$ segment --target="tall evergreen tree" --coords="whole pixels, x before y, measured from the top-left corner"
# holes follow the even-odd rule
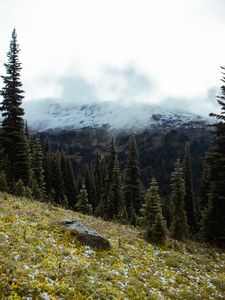
[[[119,210],[119,209],[121,206],[122,200],[121,183],[121,179],[119,163],[117,157],[116,157],[114,161],[114,164],[112,172],[112,177],[110,185],[109,194],[107,200],[107,215],[108,219],[114,219],[118,216]]]
[[[151,181],[150,186],[145,196],[145,201],[142,206],[141,212],[142,216],[140,219],[140,222],[144,230],[144,235],[146,239],[147,240],[153,242],[159,242],[165,239],[166,229],[165,221],[162,215],[161,202],[159,194],[157,182],[155,178],[154,177]],[[156,218],[157,215],[157,220]]]
[[[23,197],[26,196],[26,189],[21,179],[20,179],[15,183],[14,187],[14,191],[13,191],[15,195],[19,197]]]
[[[105,158],[103,158],[100,165],[101,180],[101,184],[100,197],[99,203],[95,210],[95,215],[103,218],[107,217],[105,215],[107,205],[107,201],[104,199],[107,199],[106,188],[107,181],[106,179],[107,175],[106,162]]]
[[[101,200],[103,189],[103,185],[104,177],[102,170],[103,172],[101,165],[101,159],[99,154],[97,151],[95,159],[93,174],[95,187],[95,201],[96,201],[95,205],[95,209],[97,208]]]
[[[37,136],[36,136],[33,141],[32,154],[32,165],[33,173],[34,177],[37,182],[38,187],[40,192],[40,198],[46,197],[45,196],[46,191],[45,188],[45,181],[43,165],[43,155],[41,146],[40,142],[40,138]]]
[[[52,175],[51,177],[52,171],[52,157],[53,155],[50,148],[49,141],[48,137],[44,140],[43,151],[43,165],[45,181],[46,195],[47,193],[48,197],[52,194]],[[52,196],[51,197],[52,199]]]
[[[117,155],[116,150],[115,140],[116,139],[112,138],[108,147],[108,151],[106,159],[106,170],[105,187],[105,196],[106,200],[109,193],[110,187],[110,185],[112,181],[113,168],[114,168],[116,156]]]
[[[85,185],[86,184],[83,184],[81,189],[80,190],[77,203],[76,204],[75,209],[80,212],[84,214],[91,214],[92,212],[92,207],[89,202],[88,200],[88,196],[87,191]]]
[[[6,176],[4,171],[2,170],[0,173],[0,191],[3,192],[8,192],[8,186]]]
[[[141,189],[140,174],[139,163],[138,152],[135,138],[133,135],[130,139],[129,145],[129,149],[127,161],[124,173],[123,182],[123,193],[128,215],[128,218],[133,218],[133,208],[136,215],[139,214],[139,211],[141,207],[142,202],[141,193]],[[131,223],[135,223],[134,219]]]
[[[171,196],[171,200],[173,208],[171,233],[172,237],[178,240],[186,240],[188,237],[188,228],[186,215],[184,199],[185,195],[185,186],[183,176],[183,171],[182,166],[179,160],[177,160],[173,174],[172,172],[171,183],[172,192]]]
[[[95,210],[96,206],[97,206],[96,191],[95,182],[94,178],[92,165],[86,165],[85,168],[85,176],[84,174],[85,186],[88,194],[88,198],[89,202],[94,210]]]
[[[200,184],[199,197],[199,210],[201,211],[205,209],[203,208],[206,208],[208,204],[208,198],[210,187],[210,169],[206,159],[204,159],[203,166],[202,176]]]
[[[185,193],[184,199],[186,214],[187,218],[187,222],[189,226],[190,232],[194,234],[196,232],[197,228],[196,212],[195,203],[195,198],[193,189],[192,172],[192,168],[190,150],[190,146],[188,142],[187,141],[185,148],[185,155],[183,164],[184,166],[184,173]]]
[[[152,238],[153,242],[160,244],[164,244],[166,240],[166,230],[165,221],[162,214],[158,213],[157,212],[155,219],[155,221],[152,227]]]
[[[219,114],[212,113],[209,115],[217,119],[213,126],[213,132],[214,136],[213,143],[212,147],[207,156],[207,162],[209,166],[209,176],[210,188],[208,196],[208,204],[204,214],[203,220],[203,224],[202,228],[203,234],[206,240],[215,243],[225,246],[225,179],[225,84],[225,68],[222,67],[222,72],[223,76],[222,80],[223,84],[221,87],[221,96],[219,96],[217,101],[221,109],[221,113]]]
[[[65,194],[68,200],[68,206],[70,209],[74,209],[77,201],[78,193],[77,188],[75,182],[74,174],[71,161],[69,157],[64,153],[61,153],[61,162],[62,174],[64,182],[64,184]]]
[[[43,194],[40,188],[39,187],[38,183],[36,179],[34,179],[32,185],[32,195],[34,199],[38,200],[42,200],[43,198]],[[26,193],[29,193],[29,190],[26,190]]]
[[[52,185],[51,190],[53,189],[55,194],[55,198],[54,201],[59,204],[66,207],[69,204],[64,200],[66,199],[65,196],[64,183],[61,166],[60,154],[58,153],[54,153],[56,154],[52,155],[51,162],[51,181]]]
[[[5,65],[6,71],[6,75],[2,77],[4,86],[1,91],[1,95],[3,98],[0,109],[3,117],[1,135],[1,145],[8,158],[9,164],[8,176],[11,182],[15,182],[21,179],[25,185],[29,184],[31,177],[31,168],[29,148],[27,139],[25,133],[25,126],[23,118],[24,112],[23,108],[21,106],[24,92],[22,89],[22,84],[20,78],[21,64],[19,61],[19,46],[17,42],[17,36],[14,28],[12,35],[9,52],[7,53],[8,61]]]

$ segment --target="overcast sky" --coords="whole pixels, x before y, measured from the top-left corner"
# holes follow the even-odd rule
[[[206,115],[213,107],[216,100],[215,96],[221,83],[220,65],[225,65],[225,0],[46,0],[0,0],[0,73],[4,74],[3,62],[5,62],[12,30],[16,27],[19,43],[21,48],[20,59],[23,65],[22,78],[27,100],[54,98],[61,101],[92,102],[100,100],[118,100],[128,104],[137,101],[157,103],[169,106],[174,106]]]

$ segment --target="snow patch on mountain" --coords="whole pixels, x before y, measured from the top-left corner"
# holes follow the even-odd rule
[[[60,103],[46,99],[48,100],[32,101],[27,101],[23,104],[26,114],[25,116],[30,127],[34,130],[44,131],[52,129],[80,129],[86,127],[91,127],[95,128],[105,126],[107,125],[110,129],[142,129],[148,127],[173,126],[175,127],[184,126],[194,122],[199,124],[204,123],[206,119],[197,115],[191,113],[168,109],[154,104],[138,103],[132,104],[128,106],[118,102],[112,102],[108,101],[82,105],[74,104]]]

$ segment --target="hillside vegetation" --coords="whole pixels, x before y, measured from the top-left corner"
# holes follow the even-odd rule
[[[185,244],[169,240],[165,246],[161,247],[146,243],[141,237],[137,229],[127,226],[108,222],[89,216],[82,215],[77,213],[47,204],[23,198],[18,198],[5,194],[0,194],[0,299],[80,299],[208,299],[225,299],[225,254],[222,250],[198,244],[189,243]],[[109,238],[112,245],[112,250],[97,250],[81,244],[71,235],[67,232],[63,232],[58,222],[66,217],[78,217],[88,225],[94,228],[100,233]]]

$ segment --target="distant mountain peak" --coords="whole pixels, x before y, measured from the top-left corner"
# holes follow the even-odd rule
[[[201,126],[207,122],[207,119],[191,113],[175,110],[168,109],[154,104],[140,103],[135,103],[128,106],[118,102],[111,102],[107,101],[90,104],[76,104],[60,103],[47,99],[48,100],[32,101],[26,101],[24,104],[26,114],[26,118],[31,129],[41,131],[67,129],[80,129],[86,127],[97,128],[105,126],[112,130],[137,130],[154,127],[153,128],[159,127],[162,128],[188,126]]]

